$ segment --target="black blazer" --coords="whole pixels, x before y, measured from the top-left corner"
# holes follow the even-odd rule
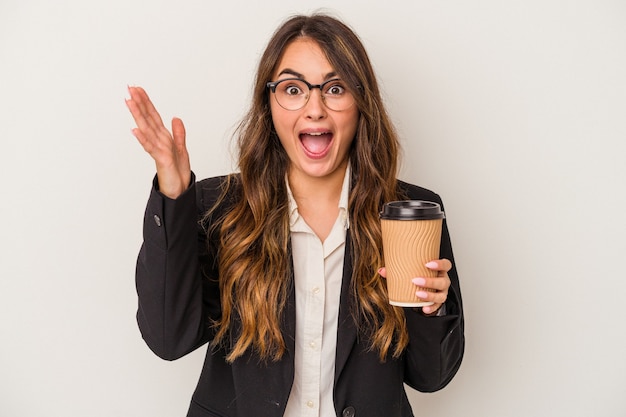
[[[136,282],[139,301],[137,319],[143,338],[153,352],[163,359],[174,361],[210,341],[215,336],[208,319],[220,317],[221,311],[215,258],[207,252],[206,235],[198,220],[215,202],[220,193],[224,176],[198,182],[174,201],[158,193],[156,179],[147,205],[144,221],[144,241],[137,261]],[[446,307],[447,315],[440,317],[425,317],[418,309],[405,308],[410,344],[401,358],[388,357],[384,363],[380,361],[377,352],[368,350],[367,340],[360,338],[350,313],[351,297],[349,289],[352,262],[348,233],[346,244],[342,289],[340,300],[334,391],[334,404],[338,417],[404,417],[413,416],[404,388],[404,383],[420,391],[431,392],[443,388],[457,372],[464,353],[464,333],[462,300],[455,266],[449,273],[452,282]],[[209,345],[204,365],[187,416],[200,417],[278,417],[283,415],[294,378],[295,294],[292,288],[283,319],[282,333],[287,345],[287,352],[279,362],[263,363],[250,351],[230,364],[225,361],[226,349]],[[438,195],[426,189],[399,182],[400,186],[408,198],[442,202]],[[445,220],[441,245],[441,257],[455,261]],[[229,197],[217,209],[216,216],[228,208]]]

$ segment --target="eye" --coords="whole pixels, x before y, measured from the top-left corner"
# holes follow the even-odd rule
[[[290,80],[285,82],[280,85],[282,93],[288,96],[296,96],[304,94],[304,89],[301,83],[295,82]]]
[[[337,96],[339,96],[345,93],[346,91],[345,87],[342,84],[336,83],[329,86],[328,87],[325,92],[326,95]]]
[[[301,90],[298,87],[294,86],[288,86],[286,89],[286,93],[289,95],[296,95],[301,94]]]

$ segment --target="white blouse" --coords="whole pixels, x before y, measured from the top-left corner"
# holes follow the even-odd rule
[[[300,215],[288,183],[291,241],[294,270],[296,305],[295,354],[295,374],[292,388],[285,412],[285,417],[336,417],[333,401],[333,391],[339,308],[343,269],[346,233],[349,226],[348,206],[350,169],[348,166],[344,179],[339,204],[339,214],[328,237],[322,242]]]

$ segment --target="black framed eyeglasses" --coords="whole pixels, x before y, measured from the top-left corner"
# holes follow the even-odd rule
[[[311,90],[316,88],[320,90],[322,99],[325,105],[330,109],[336,111],[342,111],[347,109],[354,105],[355,100],[352,94],[347,88],[341,79],[336,78],[328,80],[321,84],[312,84],[300,78],[287,78],[280,80],[267,83],[267,87],[274,94],[278,104],[285,109],[293,111],[301,109],[307,104],[311,94]]]

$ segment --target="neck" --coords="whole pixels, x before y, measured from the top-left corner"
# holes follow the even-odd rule
[[[347,167],[347,163],[325,178],[316,178],[305,176],[298,176],[296,172],[289,172],[289,182],[292,193],[298,207],[298,211],[300,215],[323,243],[331,231],[339,213],[339,203],[343,181]]]
[[[335,205],[335,208],[339,202],[344,178],[347,167],[347,160],[344,164],[328,176],[320,177],[313,177],[301,175],[291,170],[288,175],[290,188],[299,207],[308,205],[309,201],[318,205],[326,203]]]

